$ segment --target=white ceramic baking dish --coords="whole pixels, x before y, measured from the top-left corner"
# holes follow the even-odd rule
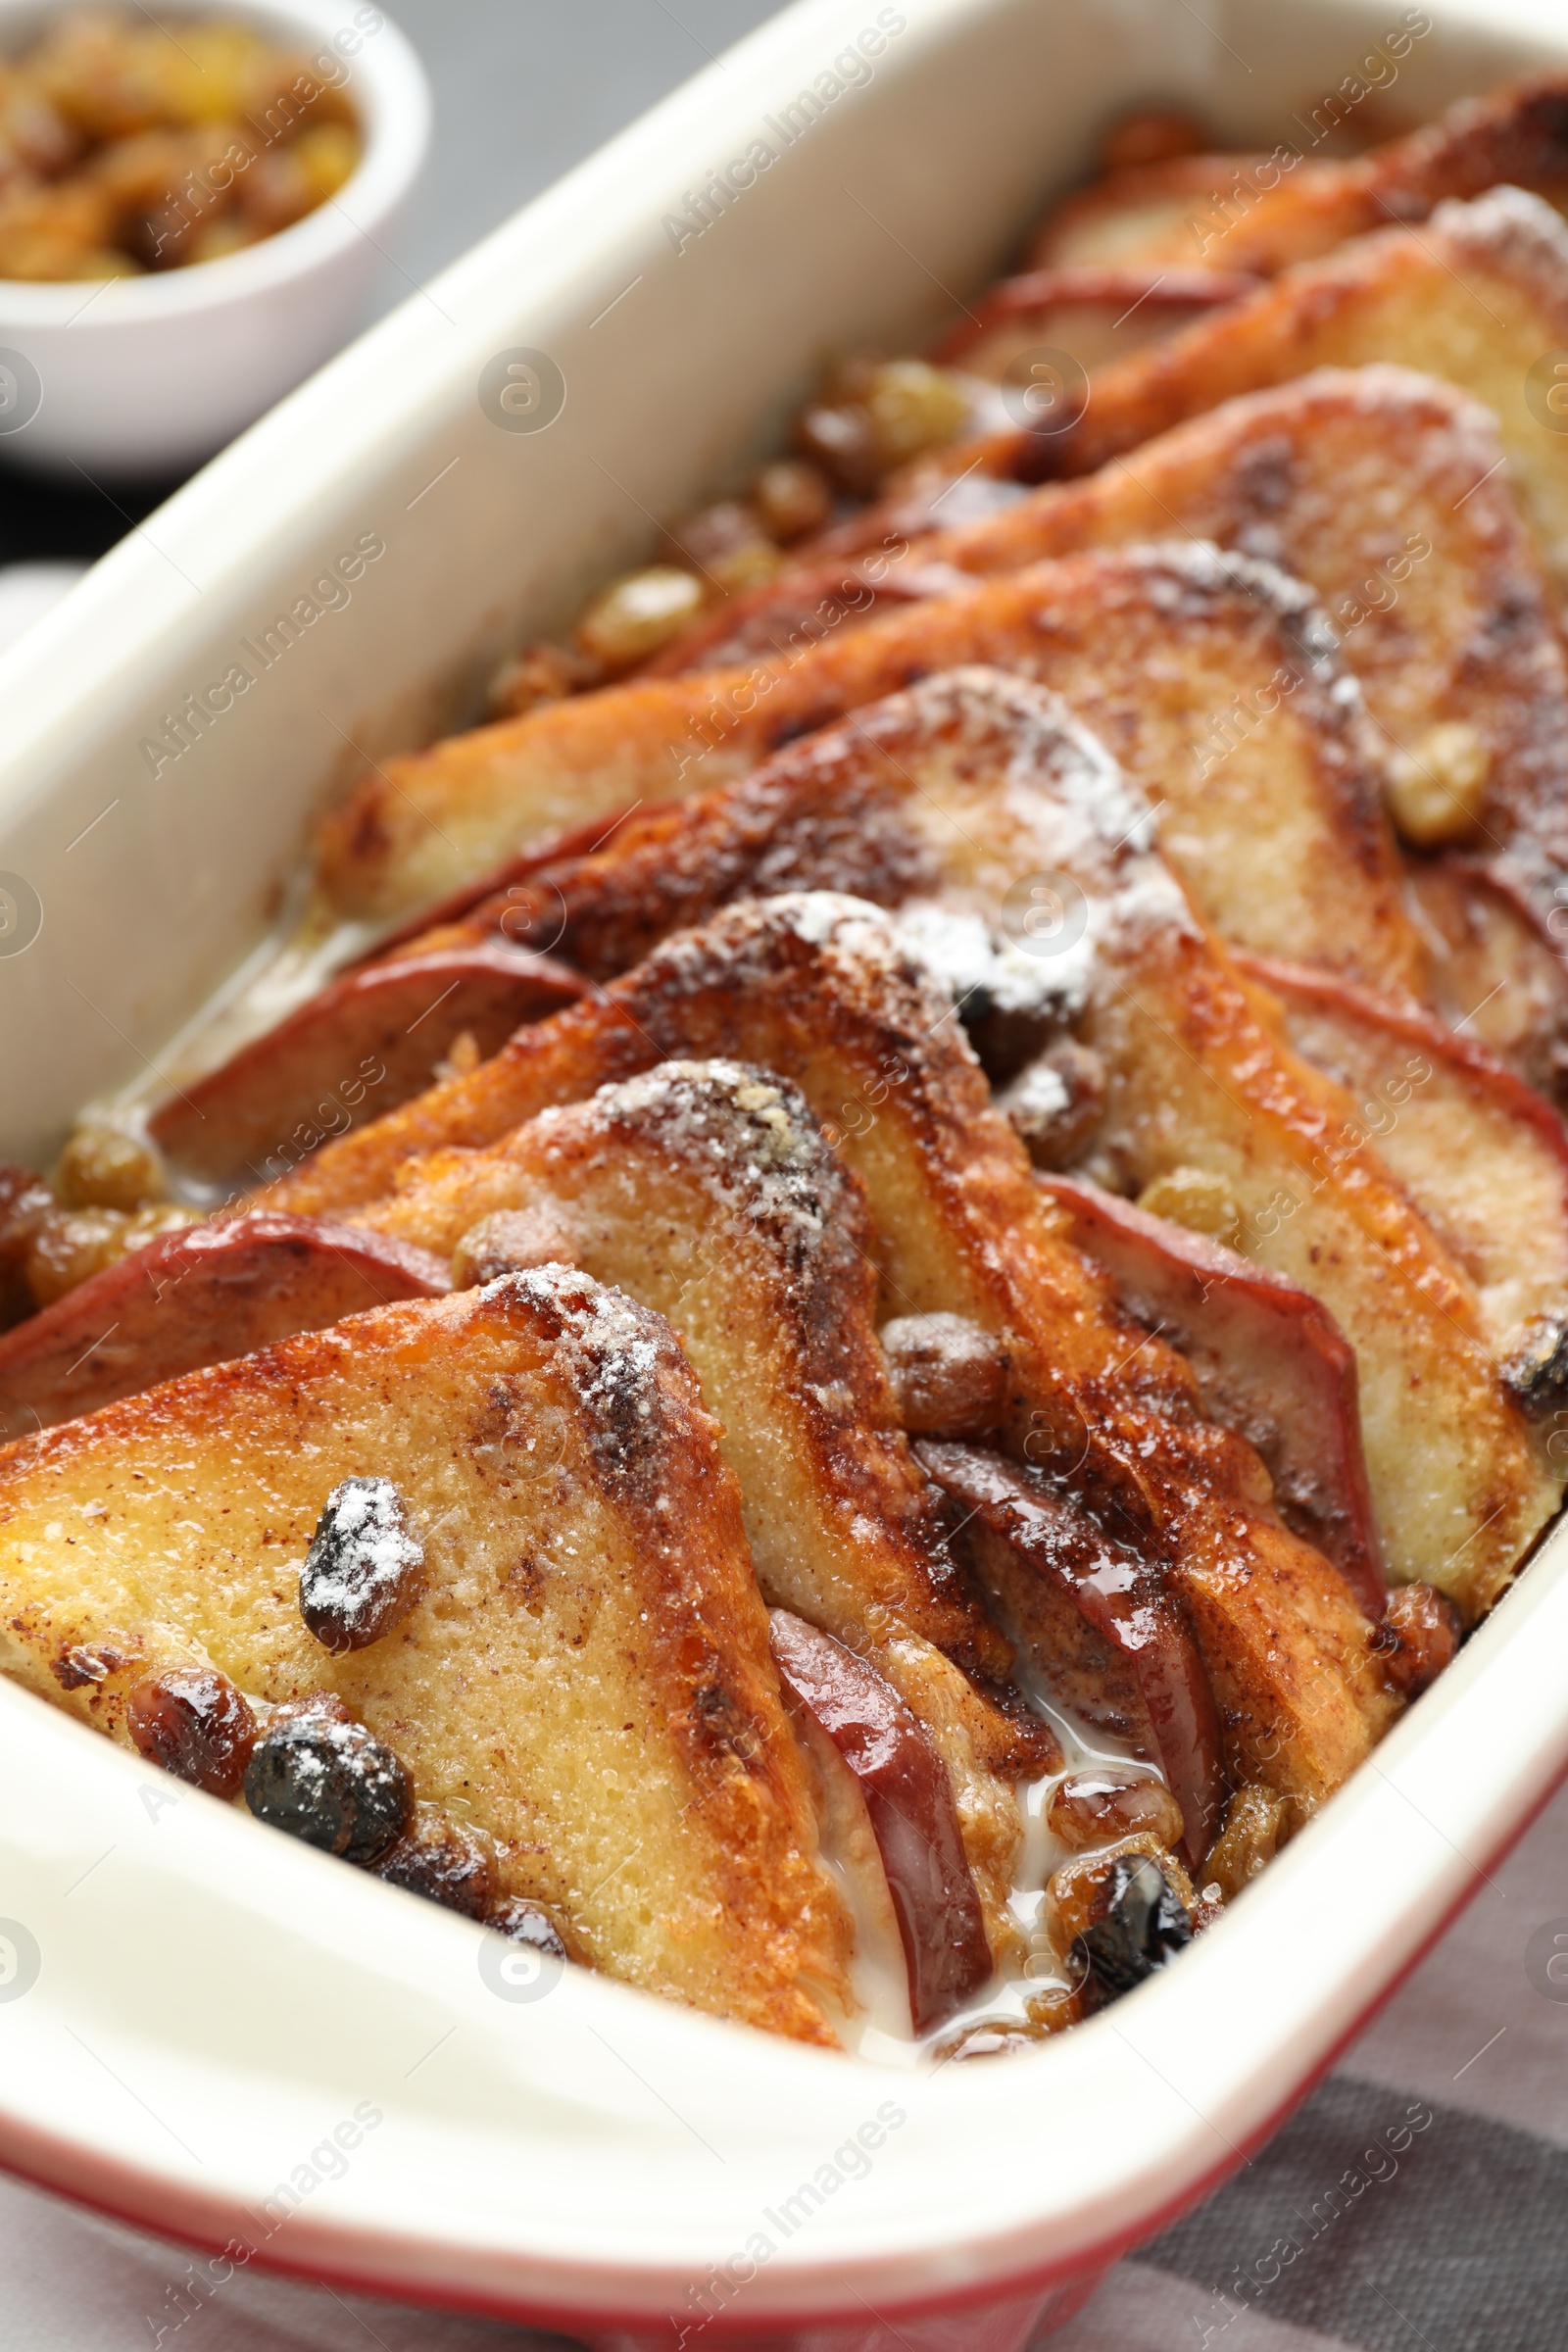
[[[76,2196],[192,2241],[204,2295],[246,2261],[556,2325],[600,2340],[679,2346],[702,2331],[814,2347],[1013,2346],[1074,2306],[1113,2255],[1208,2188],[1280,2120],[1492,1866],[1568,1767],[1568,1542],[1559,1539],[1351,1785],[1199,1946],[1106,2016],[1017,2062],[910,2075],[771,2042],[571,1971],[552,1984],[487,1979],[479,1934],[162,1780],[12,1687],[0,1687],[0,2161]],[[279,408],[105,561],[0,668],[0,1041],[5,1152],[44,1154],[81,1100],[141,1068],[275,920],[312,813],[359,762],[457,712],[493,658],[648,542],[654,524],[763,446],[822,354],[862,337],[920,334],[999,263],[1045,194],[1083,168],[1099,122],[1139,99],[1196,99],[1234,140],[1269,139],[1401,20],[1399,0],[1202,1],[1065,0],[803,0],[510,224]],[[1555,0],[1430,7],[1434,25],[1405,55],[1396,96],[1416,115],[1568,48]],[[385,548],[187,752],[159,765],[141,747],[343,552]],[[717,222],[677,250],[662,219],[838,60],[847,88]],[[564,411],[543,430],[514,431],[492,393],[518,352],[544,353],[564,377]]]

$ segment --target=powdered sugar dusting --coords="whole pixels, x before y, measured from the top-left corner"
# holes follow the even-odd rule
[[[752,1228],[762,1228],[797,1260],[816,1251],[845,1191],[846,1178],[798,1087],[772,1073],[729,1058],[667,1062],[630,1080],[602,1088],[593,1099],[593,1114],[609,1130],[629,1126],[657,1134],[662,1148],[695,1169],[719,1213]]]
[[[659,1393],[660,1369],[685,1366],[672,1334],[663,1320],[621,1292],[563,1264],[551,1263],[499,1277],[477,1295],[484,1298],[517,1295],[557,1325],[557,1363],[585,1410],[590,1450],[602,1475],[620,1483],[656,1465],[663,1437],[671,1431],[670,1402]]]
[[[1075,1020],[1087,1006],[1096,952],[1091,926],[1058,956],[1033,956],[972,910],[952,908],[935,900],[909,901],[898,913],[898,934],[903,945],[947,988],[968,1021],[992,1012],[1031,1014],[1052,1023]]]
[[[300,1574],[300,1606],[308,1628],[333,1653],[363,1648],[381,1637],[409,1606],[425,1558],[422,1544],[412,1527],[404,1501],[395,1485],[383,1477],[353,1477],[341,1483],[327,1498]]]

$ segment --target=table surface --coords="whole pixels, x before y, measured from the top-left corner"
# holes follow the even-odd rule
[[[1525,1974],[1525,1948],[1535,1928],[1568,1911],[1568,1793],[1563,1794],[1507,1863],[1483,1882],[1469,1910],[1324,2085],[1273,2143],[1205,2206],[1117,2268],[1076,2322],[1049,2339],[1052,2352],[1332,2352],[1341,2345],[1381,2352],[1558,2352],[1568,2337],[1568,2002],[1545,1997]],[[399,0],[393,14],[422,53],[434,86],[438,122],[431,167],[393,256],[384,295],[388,306],[773,10],[768,0]],[[421,2313],[240,2273],[210,2302],[188,2292],[188,2258],[162,2243],[96,2221],[24,2185],[0,2180],[0,2305],[5,2352],[106,2352],[177,2343],[179,2352],[326,2352],[379,2344],[385,2352],[496,2352],[547,2341],[507,2327]],[[0,561],[100,554],[172,484],[104,495],[31,483],[0,476]],[[1387,2138],[1411,2113],[1430,2117],[1396,2158]]]

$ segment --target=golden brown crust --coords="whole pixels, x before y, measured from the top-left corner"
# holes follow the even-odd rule
[[[1407,1007],[1396,1007],[1331,975],[1269,959],[1244,958],[1243,969],[1280,1002],[1293,1051],[1331,1075],[1356,1102],[1389,1166],[1474,1283],[1481,1327],[1494,1356],[1506,1361],[1528,1348],[1543,1330],[1560,1330],[1568,1319],[1568,1137],[1557,1111],[1481,1045]]]
[[[1178,1357],[1124,1323],[1105,1284],[1058,1235],[1016,1138],[990,1105],[984,1077],[956,1033],[945,997],[900,952],[885,919],[857,902],[819,897],[736,906],[703,933],[676,936],[607,995],[598,1039],[576,1026],[571,1051],[550,1044],[545,1029],[521,1035],[492,1066],[498,1132],[545,1107],[553,1088],[586,1097],[635,1035],[649,1062],[670,1055],[733,1054],[794,1078],[868,1191],[886,1312],[955,1311],[1004,1338],[1012,1374],[1004,1434],[1027,1458],[1060,1462],[1116,1528],[1170,1561],[1215,1672],[1235,1696],[1236,1762],[1312,1802],[1362,1755],[1387,1715],[1381,1689],[1361,1690],[1365,1625],[1339,1576],[1266,1510],[1267,1479],[1248,1447],[1196,1422],[1192,1379]],[[1317,1593],[1308,1658],[1280,1637],[1288,1609],[1276,1590],[1300,1584]],[[1300,1696],[1310,1681],[1323,1702],[1308,1723]],[[370,1220],[397,1230],[395,1201]]]
[[[1102,942],[1085,1033],[1109,1073],[1100,1152],[1131,1193],[1177,1169],[1199,1167],[1231,1190],[1249,1252],[1325,1300],[1357,1350],[1369,1470],[1396,1575],[1450,1581],[1471,1611],[1494,1594],[1552,1505],[1554,1487],[1482,1346],[1477,1302],[1467,1277],[1419,1217],[1370,1147],[1345,1145],[1356,1131],[1353,1104],[1285,1052],[1147,845],[1147,822],[1098,750],[1026,682],[979,671],[936,678],[785,759],[845,774],[869,772],[905,794],[908,819],[944,866],[943,904],[995,916],[1020,876],[1065,871]],[[285,1196],[294,1206],[344,1204],[392,1188],[411,1141],[487,1143],[555,1101],[667,1055],[730,1053],[794,1075],[852,1149],[876,1151],[889,1132],[889,1080],[920,1039],[879,1006],[858,1074],[842,1063],[852,1033],[842,1004],[819,1018],[836,1036],[835,1075],[802,1073],[819,1047],[766,1009],[765,956],[751,980],[745,925],[737,911],[699,941],[673,939],[592,1007],[523,1033],[478,1073],[325,1154]],[[975,1141],[986,1099],[956,1072],[936,1098],[950,1121],[935,1160],[966,1158],[966,1183],[980,1200],[988,1154]],[[690,976],[716,956],[731,996],[698,1024]],[[889,1259],[891,1311],[974,1311],[954,1295],[908,1301],[909,1282]],[[1024,959],[1049,996],[1071,976],[1071,959]],[[770,957],[791,959],[788,932],[757,919]],[[1024,1235],[1004,1195],[986,1230]],[[875,1211],[885,1250],[903,1250],[896,1220]],[[990,1329],[1006,1322],[995,1300],[974,1318]],[[920,1226],[920,1187],[901,1210]],[[1412,1412],[1427,1441],[1410,1442]]]
[[[680,1349],[662,1319],[560,1267],[505,1279],[480,1293],[384,1309],[153,1391],[0,1454],[0,1585],[10,1671],[122,1739],[130,1652],[200,1651],[255,1698],[276,1702],[330,1689],[406,1761],[420,1797],[458,1806],[498,1840],[504,1891],[544,1902],[594,1963],[630,1982],[808,2039],[830,2039],[811,1986],[843,1989],[848,1925],[814,1861],[814,1825],[801,1762],[783,1713],[734,1485]],[[417,1518],[426,1553],[426,1592],[395,1632],[368,1649],[334,1658],[306,1633],[296,1601],[296,1571],[326,1495],[346,1475],[389,1475]],[[66,1690],[54,1670],[63,1654],[107,1643],[128,1662]]]
[[[925,846],[904,821],[899,795],[874,775],[858,776],[787,756],[719,792],[628,814],[606,845],[583,855],[541,859],[527,877],[476,892],[473,905],[411,944],[448,937],[473,943],[508,930],[548,931],[561,957],[595,980],[606,981],[630,968],[673,930],[700,923],[731,899],[824,887],[888,906],[935,885],[939,872]]]
[[[1258,277],[1205,269],[1124,270],[1098,268],[1046,269],[1003,280],[991,288],[934,349],[932,359],[993,382],[1006,381],[1011,364],[1043,346],[1067,353],[1086,373],[1171,334],[1200,316],[1256,290]]]
[[[1181,821],[1170,825],[1177,862],[1206,876],[1216,911],[1258,947],[1319,953],[1392,993],[1423,992],[1423,955],[1394,888],[1387,832],[1356,694],[1309,595],[1270,567],[1187,543],[1070,557],[879,617],[794,660],[689,679],[633,683],[443,744],[368,780],[322,836],[322,883],[347,907],[383,908],[485,865],[551,823],[568,777],[582,797],[658,798],[729,784],[783,741],[894,693],[910,678],[979,661],[1029,676],[1064,695],[1154,803],[1177,801]],[[1273,830],[1258,828],[1258,805],[1269,808]]]
[[[1568,439],[1544,425],[1530,404],[1531,373],[1542,357],[1568,342],[1568,228],[1544,202],[1506,186],[1468,204],[1443,204],[1421,230],[1387,229],[1287,272],[1258,293],[1102,373],[1094,399],[1076,423],[1050,438],[1013,437],[1012,469],[1039,478],[1085,474],[1219,402],[1329,367],[1392,362],[1432,373],[1468,391],[1496,415],[1514,478],[1545,564],[1558,586],[1568,579]]]
[[[752,1554],[764,1599],[798,1612],[870,1659],[931,1731],[949,1767],[994,1939],[1000,1947],[1015,1933],[1006,1908],[1021,1827],[1011,1783],[1051,1768],[1056,1745],[1046,1728],[1002,1712],[979,1686],[1005,1684],[1013,1653],[962,1586],[947,1549],[938,1508],[899,1428],[874,1325],[873,1239],[859,1185],[834,1156],[796,1088],[743,1063],[674,1061],[530,1122],[487,1153],[444,1153],[411,1167],[395,1199],[365,1218],[447,1253],[480,1221],[524,1213],[512,1232],[528,1249],[554,1250],[671,1319],[722,1430],[720,1448],[740,1483]]]
[[[1399,367],[1327,368],[1226,403],[1164,433],[1080,481],[1048,484],[989,518],[915,538],[903,562],[877,565],[877,581],[841,564],[799,570],[738,602],[653,665],[662,675],[759,655],[835,585],[856,605],[844,626],[943,581],[950,567],[984,576],[1081,551],[1181,533],[1268,560],[1312,588],[1363,691],[1381,754],[1420,757],[1434,727],[1463,725],[1474,735],[1488,779],[1477,848],[1537,845],[1545,861],[1568,861],[1568,675],[1540,563],[1514,497],[1494,414],[1447,384]],[[1211,898],[1202,868],[1176,857],[1203,910],[1225,935],[1264,953],[1255,935],[1277,905],[1274,891],[1247,891],[1237,906]],[[1180,767],[1166,777],[1182,819],[1197,788]]]
[[[1203,266],[1269,276],[1395,220],[1421,221],[1445,199],[1471,199],[1502,183],[1528,188],[1562,210],[1568,209],[1568,76],[1550,71],[1450,108],[1439,121],[1348,161],[1306,158],[1289,141],[1267,156],[1223,154],[1185,156],[1111,172],[1064,201],[1043,223],[1030,248],[1033,265],[1042,269],[1114,263],[1122,267]],[[1360,98],[1365,90],[1325,98],[1318,111],[1320,136]]]
[[[1329,251],[1344,239],[1384,223],[1348,165],[1304,159],[1281,177],[1281,164],[1273,155],[1211,153],[1176,157],[1115,170],[1062,200],[1029,243],[1028,262],[1036,270],[1180,268],[1273,276],[1282,266]]]

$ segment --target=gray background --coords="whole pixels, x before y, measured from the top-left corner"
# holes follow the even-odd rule
[[[395,0],[389,13],[419,51],[433,85],[436,119],[430,167],[406,223],[397,258],[417,279],[428,276],[734,42],[780,10],[775,0]]]

